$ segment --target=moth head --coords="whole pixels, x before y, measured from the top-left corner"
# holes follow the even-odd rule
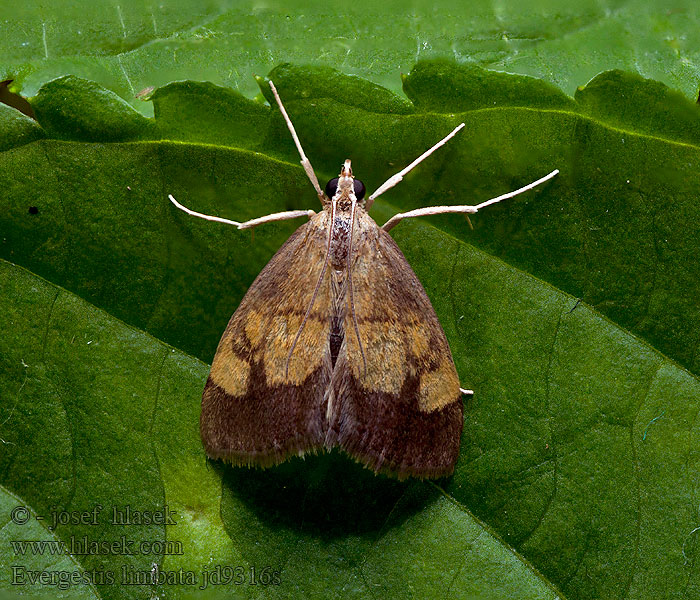
[[[350,159],[347,159],[341,168],[339,176],[328,181],[325,187],[325,194],[329,199],[333,199],[337,202],[356,200],[357,204],[363,207],[365,206],[365,188],[364,184],[353,176]]]

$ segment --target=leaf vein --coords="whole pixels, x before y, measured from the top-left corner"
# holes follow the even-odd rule
[[[545,375],[545,408],[549,430],[550,446],[551,454],[550,459],[553,464],[553,477],[551,494],[543,507],[540,515],[538,519],[531,529],[525,534],[518,544],[520,548],[530,539],[537,529],[541,526],[548,511],[552,505],[558,489],[558,468],[557,445],[554,441],[554,427],[553,425],[554,417],[551,406],[551,384],[550,379],[554,355],[557,341],[563,317],[567,307],[562,304],[552,338],[548,361],[547,369]]]
[[[654,383],[659,373],[666,363],[662,360],[650,379],[645,395],[639,403],[633,420],[629,429],[629,439],[631,447],[633,462],[633,472],[635,484],[637,500],[635,526],[635,541],[634,558],[631,562],[629,575],[624,589],[620,597],[624,598],[629,596],[637,568],[640,554],[641,536],[641,511],[642,505],[641,494],[640,467],[635,438],[635,427],[640,413],[644,405],[649,397]]]

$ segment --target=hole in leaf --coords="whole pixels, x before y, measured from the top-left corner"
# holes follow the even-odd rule
[[[135,95],[135,98],[145,101],[151,100],[150,99],[153,92],[154,92],[155,88],[154,86],[150,86],[143,89]]]
[[[31,118],[35,118],[33,110],[29,102],[25,98],[20,95],[10,91],[10,85],[13,81],[12,79],[8,79],[0,82],[0,102],[12,107],[18,110]]]

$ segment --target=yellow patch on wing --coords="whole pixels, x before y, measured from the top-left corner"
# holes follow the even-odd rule
[[[262,349],[266,380],[268,387],[288,383],[299,385],[320,366],[325,357],[329,336],[330,323],[328,319],[322,319],[311,315],[306,322],[302,333],[295,346],[289,362],[289,369],[287,378],[287,362],[289,353],[302,321],[302,316],[298,314],[282,314],[274,316],[271,320],[265,343]]]
[[[429,413],[440,409],[460,398],[459,382],[455,368],[452,362],[448,360],[443,360],[436,370],[422,373],[420,379],[418,401],[420,410]]]
[[[367,369],[365,374],[362,355],[357,340],[355,329],[351,319],[346,319],[345,332],[348,359],[354,377],[365,389],[384,392],[391,394],[397,394],[401,391],[408,369],[407,358],[401,331],[388,321],[368,321],[360,322],[358,326],[367,365]]]
[[[411,324],[404,325],[404,333],[409,353],[416,359],[420,359],[426,357],[436,349],[430,347],[430,331],[428,326],[422,321],[418,321]],[[413,361],[410,365],[410,375],[415,375],[417,372]]]
[[[218,386],[222,388],[229,394],[233,396],[242,396],[246,393],[247,389],[250,372],[250,364],[241,359],[233,353],[230,338],[224,337],[220,343],[214,358],[210,372],[210,376],[213,382]]]
[[[254,347],[259,346],[265,337],[267,322],[267,316],[259,311],[251,310],[245,317],[245,332],[251,346]]]

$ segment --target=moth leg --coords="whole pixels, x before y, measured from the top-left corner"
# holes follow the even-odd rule
[[[269,85],[277,102],[278,106],[292,136],[298,151],[301,158],[301,164],[318,195],[323,204],[325,196],[320,186],[311,164],[304,152],[294,127],[284,107],[277,91],[272,81],[269,81]]]
[[[291,210],[275,213],[247,221],[240,222],[204,214],[193,210],[181,204],[170,194],[168,197],[175,206],[189,215],[210,221],[215,221],[219,223],[225,223],[228,225],[234,225],[239,229],[246,229],[274,221],[284,221],[288,219],[295,219],[298,217],[308,217],[309,219],[316,214],[313,210]]]
[[[396,185],[401,181],[405,175],[439,148],[444,145],[462,129],[465,127],[465,123],[461,123],[449,134],[421,155],[401,171],[391,177],[385,182],[367,199],[366,206],[368,211],[373,202],[377,197]]]
[[[473,206],[436,206],[417,209],[408,212],[395,215],[385,223],[381,228],[388,231],[405,218],[409,218],[449,213],[465,213],[472,214],[485,207],[515,196],[523,193],[537,186],[554,177],[560,172],[557,168],[543,177],[527,185],[515,190]]]
[[[474,394],[473,390],[466,389],[462,388],[459,388],[461,393],[460,394],[473,396]]]

